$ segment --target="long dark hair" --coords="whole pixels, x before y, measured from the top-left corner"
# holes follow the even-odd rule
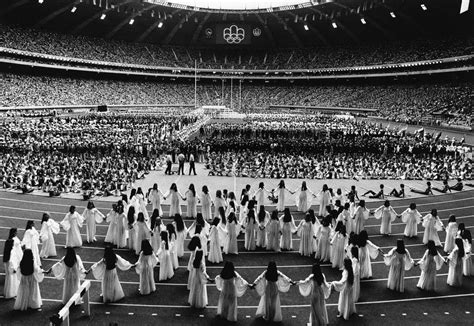
[[[31,249],[25,249],[23,253],[23,255],[22,259],[20,263],[21,274],[25,276],[28,276],[34,273],[34,261],[33,254]]]
[[[202,192],[207,195],[209,192],[208,188],[205,184],[202,188]]]
[[[204,228],[205,224],[205,221],[203,217],[202,213],[198,212],[200,213],[197,213],[195,223],[196,221],[196,225],[199,225]]]
[[[74,266],[74,265],[77,261],[77,257],[74,248],[70,247],[67,247],[66,252],[66,254],[64,258],[64,262],[66,266],[70,268]]]
[[[271,219],[274,220],[278,220],[278,212],[279,211],[276,210],[272,211],[271,215]]]
[[[34,226],[34,221],[32,220],[28,220],[25,228],[25,231],[33,228]]]
[[[284,210],[283,221],[284,222],[286,223],[291,222],[291,218],[292,218],[290,211],[288,207],[287,206]]]
[[[176,183],[172,183],[170,187],[170,190],[172,190],[176,192],[178,191],[177,188],[177,187]]]
[[[237,222],[236,217],[234,212],[232,212],[228,215],[227,219],[229,223],[235,222],[236,224]]]
[[[366,230],[362,230],[359,235],[358,238],[358,246],[361,248],[366,246],[368,239],[368,235]]]
[[[5,243],[4,250],[3,258],[3,262],[6,263],[10,261],[11,254],[11,250],[13,249],[14,242],[13,238],[16,236],[17,232],[17,228],[11,228],[9,231],[9,236]]]
[[[116,267],[117,259],[112,247],[109,246],[105,248],[104,253],[104,259],[107,271],[108,270],[112,270]]]
[[[354,246],[352,246],[351,249],[351,253],[352,257],[357,259],[358,261],[359,259],[359,252],[358,247]]]
[[[200,268],[203,257],[203,251],[201,250],[197,250],[195,254],[195,257],[193,263],[193,267],[197,269],[198,268]]]
[[[168,237],[170,236],[168,232],[166,231],[162,231],[160,234],[161,240],[164,241],[165,241],[165,249],[168,250],[169,250],[169,241]]]
[[[134,195],[135,197],[136,193],[137,192],[135,188],[132,188],[131,190],[129,199],[132,199]]]
[[[323,283],[324,279],[323,275],[321,271],[320,265],[319,263],[315,263],[312,267],[313,281],[314,281],[319,285],[321,285]]]
[[[187,189],[190,190],[192,193],[193,197],[197,196],[196,195],[196,191],[194,185],[195,184],[190,184],[189,188]]]
[[[226,216],[225,215],[225,211],[224,207],[220,206],[222,207],[219,207],[218,211],[220,219],[221,219],[221,223],[225,225],[227,222]]]
[[[347,270],[348,274],[347,282],[351,285],[353,285],[354,281],[354,274],[352,266],[352,262],[349,258],[345,258],[344,261],[344,268]]]
[[[182,232],[185,228],[185,226],[182,218],[180,214],[175,214],[174,219],[174,221],[176,225],[176,231],[178,232]]]
[[[50,217],[51,216],[47,213],[43,213],[42,218],[41,224],[43,224],[43,223],[48,221]]]
[[[171,238],[174,233],[175,238],[177,238],[177,235],[173,224],[169,223],[171,224],[167,224],[166,227],[168,234],[169,238],[171,239]]]
[[[302,182],[301,191],[306,191],[308,189],[306,183],[306,181],[304,181]]]
[[[195,248],[202,248],[202,246],[200,238],[198,235],[196,235],[192,237],[188,245],[188,250],[193,251],[197,249]]]
[[[229,261],[225,261],[224,267],[223,268],[220,274],[220,277],[225,280],[227,280],[233,278],[237,276],[235,272],[234,264],[233,263]]]
[[[128,224],[131,225],[135,222],[135,208],[134,206],[130,206],[128,210],[127,215]]]
[[[260,205],[258,215],[258,221],[260,222],[264,222],[264,221],[266,217],[266,213],[264,205]]]
[[[255,216],[255,212],[254,210],[250,210],[247,215],[247,223],[251,223],[251,218],[253,221],[252,225],[253,224],[257,223],[256,222]]]
[[[281,188],[285,188],[285,184],[284,180],[281,180],[278,185],[278,188],[283,189]]]
[[[276,264],[274,261],[270,261],[268,264],[267,270],[265,274],[266,281],[275,282],[278,280],[278,272]]]
[[[402,239],[398,239],[397,242],[397,247],[396,251],[400,254],[404,254],[406,253],[405,244],[404,246],[404,241]]]
[[[249,197],[248,195],[244,195],[242,198],[241,203],[240,202],[241,206],[245,206],[247,203],[248,201],[249,203]]]
[[[147,239],[143,239],[141,243],[141,250],[144,256],[145,255],[151,255],[153,253],[153,249],[152,249],[151,245]]]
[[[150,229],[152,230],[154,229],[159,218],[159,210],[156,208],[155,208],[152,213],[150,220]]]
[[[457,244],[458,250],[458,257],[463,258],[465,254],[464,245],[463,240],[460,238],[456,238],[455,241],[456,246]]]
[[[438,254],[436,246],[434,241],[433,240],[429,240],[427,244],[428,250],[429,255],[434,256],[436,256]]]

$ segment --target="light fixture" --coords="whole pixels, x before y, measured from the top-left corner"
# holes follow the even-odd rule
[[[71,13],[74,13],[77,9],[78,8],[74,6],[71,10]]]
[[[420,5],[423,10],[426,11],[427,9],[426,5],[424,4],[422,4]]]
[[[307,24],[304,24],[304,28],[307,32],[309,29],[309,28]]]
[[[337,22],[332,22],[332,27],[335,29],[338,27],[336,23]]]
[[[363,18],[360,19],[361,23],[365,25],[366,24],[366,20]]]
[[[43,0],[38,0],[38,3],[41,4],[45,1]]]
[[[390,12],[390,16],[393,18],[396,18],[396,16],[394,12]]]
[[[104,13],[103,13],[100,18],[102,20],[104,20],[106,18],[106,14]]]
[[[134,21],[133,17],[131,20],[130,18],[129,25],[133,25]]]
[[[163,26],[163,22],[159,22],[157,26],[158,28],[162,28]]]

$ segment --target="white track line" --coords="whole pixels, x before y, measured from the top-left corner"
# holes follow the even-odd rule
[[[404,299],[386,300],[377,301],[357,302],[356,305],[365,305],[388,304],[418,301],[433,300],[437,300],[455,298],[471,297],[474,296],[474,293],[469,293],[465,294],[459,294],[427,297],[411,298]],[[142,304],[120,303],[111,303],[105,304],[102,302],[91,301],[90,304],[95,305],[111,306],[126,307],[149,308],[162,308],[185,309],[191,309],[191,306],[175,305],[158,305]],[[286,309],[305,308],[309,308],[311,305],[281,305],[281,308]],[[238,309],[253,309],[257,310],[258,306],[240,306],[239,304]],[[42,299],[43,301],[50,302],[61,302],[61,300],[55,299]],[[328,307],[336,307],[339,305],[336,303],[330,303],[325,305]],[[217,309],[217,306],[211,306],[209,305],[205,307],[208,309]]]

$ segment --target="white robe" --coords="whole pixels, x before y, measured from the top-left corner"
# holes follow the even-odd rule
[[[141,252],[135,268],[136,273],[140,276],[140,285],[139,290],[141,295],[147,295],[155,291],[156,289],[154,277],[154,267],[158,264],[158,259],[154,253],[150,255],[143,255],[143,252]]]
[[[298,286],[300,294],[306,297],[311,295],[311,311],[309,319],[309,324],[313,326],[320,325],[326,325],[329,323],[326,305],[326,299],[328,299],[331,293],[331,286],[328,282],[327,284],[325,276],[323,273],[323,281],[320,285],[314,281],[314,277],[312,273],[308,278],[303,281],[298,282]]]
[[[402,222],[407,224],[404,231],[404,235],[407,237],[413,237],[417,236],[418,231],[417,230],[417,224],[421,223],[421,218],[422,216],[418,211],[417,209],[412,210],[408,208],[401,214]]]
[[[429,240],[433,240],[434,241],[436,246],[441,246],[441,243],[439,238],[438,231],[444,230],[443,229],[443,225],[441,221],[440,221],[438,217],[434,217],[430,213],[423,218],[423,222],[422,224],[425,229],[423,240],[423,244],[427,244]]]
[[[333,281],[332,283],[336,291],[340,292],[338,302],[338,310],[339,312],[345,320],[348,320],[352,314],[356,313],[356,308],[354,300],[353,288],[353,284],[349,284],[348,279],[348,273],[345,269],[342,274],[342,278],[338,281]]]
[[[82,240],[80,232],[80,228],[82,227],[83,223],[83,217],[79,213],[75,212],[73,214],[67,213],[65,217],[61,223],[60,223],[63,228],[67,231],[66,240],[66,247],[82,247]]]
[[[256,314],[257,317],[263,317],[267,321],[279,322],[282,321],[282,316],[279,292],[288,292],[291,286],[290,279],[285,275],[278,271],[279,276],[276,282],[267,281],[265,277],[266,272],[265,270],[254,282],[256,286],[255,288],[259,296],[261,297],[259,303]]]
[[[85,221],[86,225],[86,238],[87,242],[91,242],[96,241],[96,224],[102,222],[104,218],[104,216],[97,208],[89,209],[86,208],[83,213],[82,215]]]
[[[381,219],[380,234],[390,234],[391,232],[391,223],[396,219],[397,215],[392,206],[386,207],[383,205],[376,209],[374,213],[374,217],[377,219]]]
[[[117,255],[115,256],[117,257],[116,268],[109,270],[106,269],[106,265],[104,259],[94,264],[91,268],[94,278],[101,281],[101,287],[103,299],[103,303],[112,303],[121,300],[125,296],[117,274],[117,268],[123,271],[129,270],[133,265],[128,262],[121,257]]]
[[[222,279],[220,275],[217,275],[215,279],[216,288],[220,293],[218,301],[217,310],[217,314],[223,318],[229,321],[237,321],[237,298],[243,296],[247,289],[248,284],[237,272],[235,277],[226,280]]]
[[[190,292],[188,298],[188,302],[191,307],[198,308],[202,308],[206,307],[208,303],[207,288],[206,284],[209,277],[206,272],[205,264],[202,261],[199,268],[193,268],[190,272],[190,281],[189,288]]]
[[[25,249],[31,249],[33,254],[34,259],[34,263],[39,266],[41,266],[41,260],[40,258],[38,246],[39,242],[39,234],[37,230],[33,227],[30,229],[26,230],[23,239],[21,243],[21,245],[25,247]]]
[[[17,296],[18,289],[20,282],[18,275],[18,270],[20,262],[23,256],[23,252],[21,248],[21,243],[18,237],[13,237],[13,245],[12,249],[10,253],[10,260],[4,264],[5,275],[4,292],[5,299],[13,298]]]
[[[84,280],[86,275],[84,267],[81,259],[77,254],[76,256],[77,262],[71,267],[66,266],[63,259],[57,263],[52,266],[52,271],[55,278],[59,280],[64,280],[63,286],[62,303],[64,304],[68,302],[71,297],[75,294],[79,288],[81,280]]]
[[[152,205],[152,212],[156,209],[158,209],[159,213],[159,216],[163,216],[163,213],[161,205],[161,198],[163,195],[160,189],[156,190],[152,189],[149,194],[149,199]]]
[[[34,270],[32,274],[27,276],[21,274],[21,268],[18,268],[17,275],[20,279],[20,284],[18,290],[17,296],[14,305],[14,310],[19,310],[24,311],[30,308],[33,309],[37,309],[41,308],[42,304],[42,300],[39,285],[43,281],[44,277],[43,270],[34,262]]]
[[[384,256],[384,261],[385,265],[390,267],[389,272],[387,283],[387,288],[393,290],[404,293],[404,283],[405,271],[410,270],[413,266],[414,262],[407,249],[405,254],[401,254],[396,251],[397,247],[391,249],[389,253]]]
[[[55,242],[54,238],[54,234],[58,234],[60,230],[59,224],[50,218],[48,221],[42,223],[40,234],[40,238],[42,242],[42,246],[40,254],[40,257],[44,258],[53,257],[57,255]]]

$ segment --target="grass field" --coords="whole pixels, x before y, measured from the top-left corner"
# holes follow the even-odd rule
[[[420,272],[418,267],[406,272],[405,293],[395,293],[385,288],[388,269],[383,263],[380,256],[372,263],[374,279],[361,281],[361,298],[357,305],[358,315],[354,315],[349,322],[336,318],[338,294],[334,292],[328,300],[328,313],[331,324],[369,325],[415,325],[449,325],[474,325],[474,278],[464,278],[464,288],[456,289],[446,285],[447,265],[438,272],[438,293],[428,293],[417,290],[416,285]],[[213,284],[208,285],[209,306],[205,309],[197,310],[188,307],[186,286],[189,252],[186,252],[173,279],[157,283],[157,291],[149,296],[139,296],[138,291],[138,276],[133,269],[119,274],[126,297],[118,303],[105,305],[100,302],[100,283],[88,275],[91,282],[92,317],[85,317],[81,306],[72,309],[72,324],[107,325],[111,323],[122,325],[226,325],[215,316],[218,293]],[[37,220],[37,229],[43,212],[48,211],[55,220],[61,220],[67,211],[69,205],[75,205],[82,214],[85,202],[73,199],[51,198],[0,192],[0,253],[3,253],[3,244],[11,227],[18,227],[21,239],[27,219]],[[243,247],[243,237],[239,236],[239,255],[224,257],[234,263],[239,273],[251,283],[265,268],[269,260],[275,260],[280,270],[294,280],[305,279],[310,273],[314,259],[300,256],[297,252],[299,241],[296,237],[293,242],[294,251],[280,253],[262,252],[244,252]],[[413,201],[417,203],[420,213],[425,214],[436,207],[445,225],[449,214],[456,214],[459,223],[463,222],[472,230],[474,223],[474,190],[452,194],[421,198],[413,198],[395,201],[391,204],[399,214]],[[48,323],[48,318],[61,308],[62,282],[47,276],[40,286],[43,299],[42,311],[12,312],[14,300],[0,299],[0,325],[44,325]],[[301,296],[295,286],[281,296],[285,325],[305,325],[309,317],[308,299]],[[372,241],[386,252],[393,247],[397,239],[403,237],[404,224],[397,219],[393,224],[391,237],[383,237],[378,234],[380,221],[370,218],[366,227]],[[259,299],[255,291],[249,290],[239,301],[239,320],[236,325],[259,325],[265,323],[254,318]],[[98,242],[92,245],[86,244],[77,251],[87,268],[102,258],[107,227],[106,223],[98,225]],[[426,248],[421,242],[423,228],[419,228],[419,237],[415,239],[406,239],[405,243],[413,258],[420,259]],[[55,236],[59,257],[43,260],[43,268],[47,269],[64,255],[65,232]],[[339,279],[342,273],[326,264],[322,267],[328,281]],[[207,264],[208,273],[212,278],[219,273],[223,264]],[[133,263],[137,260],[135,255],[127,250],[116,250],[119,255]],[[96,207],[106,214],[110,208],[110,203],[96,201]],[[301,219],[303,214],[296,212],[293,205],[292,210],[297,224]],[[0,283],[3,287],[4,273],[3,264],[0,270]],[[378,207],[381,202],[369,202],[368,208]],[[217,184],[230,178],[213,178]],[[440,231],[440,239],[444,241],[445,233]],[[158,266],[154,271],[157,280],[159,270]],[[199,176],[199,182],[205,182]],[[376,188],[377,181],[371,187]]]

